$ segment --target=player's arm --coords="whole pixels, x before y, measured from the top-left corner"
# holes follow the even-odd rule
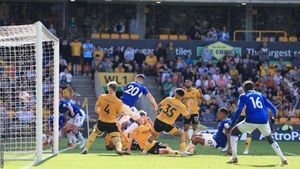
[[[153,96],[149,91],[147,95],[146,95],[148,98],[150,102],[151,103],[155,113],[156,111],[157,113],[158,107],[158,106],[156,102],[154,97]]]
[[[205,101],[205,98],[203,94],[201,89],[198,89],[198,91],[199,97],[198,95],[199,102],[197,103],[201,104],[204,99]]]
[[[95,111],[98,115],[99,114],[101,109],[100,108],[100,98],[99,98],[96,103],[95,107]]]
[[[235,124],[239,117],[244,107],[244,102],[242,98],[244,97],[240,96],[238,102],[237,110],[232,120],[232,122],[230,126],[231,129]]]
[[[133,139],[136,133],[135,131],[134,131],[129,134],[129,135],[127,147],[127,151],[130,152],[131,152],[131,150]]]
[[[72,105],[69,103],[68,102],[67,108],[73,117],[75,115]]]
[[[262,96],[264,100],[265,104],[267,107],[268,108],[271,110],[273,116],[275,117],[277,112],[277,110],[273,104],[266,98],[264,97],[266,96]]]

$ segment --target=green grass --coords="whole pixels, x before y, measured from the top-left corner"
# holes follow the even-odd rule
[[[104,147],[103,139],[97,139],[97,143],[94,143],[88,155],[81,155],[79,147],[58,155],[45,161],[37,166],[32,168],[36,169],[93,169],[97,168],[106,169],[157,169],[155,168],[164,169],[194,169],[198,168],[211,169],[222,169],[231,168],[235,169],[260,168],[277,168],[294,169],[299,168],[298,164],[300,160],[300,142],[279,142],[281,148],[286,154],[289,164],[288,166],[281,167],[279,157],[276,156],[272,149],[266,141],[252,141],[250,151],[251,155],[239,155],[239,164],[233,165],[225,164],[230,158],[219,151],[215,149],[206,148],[201,146],[197,146],[197,155],[183,158],[178,156],[173,156],[149,155],[145,156],[139,155],[138,151],[133,152],[133,156],[119,156],[115,155],[114,151],[106,151]],[[16,169],[27,165],[31,162],[13,161],[5,161],[5,169]],[[161,142],[170,144],[173,149],[178,149],[178,139],[160,139]],[[239,144],[239,154],[242,153],[244,146],[244,142],[240,141]],[[61,143],[62,148],[66,145],[65,140]],[[293,156],[289,155],[293,154]]]

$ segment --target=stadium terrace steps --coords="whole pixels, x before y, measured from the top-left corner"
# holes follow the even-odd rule
[[[90,118],[97,118],[98,116],[94,111],[96,100],[97,102],[97,99],[91,78],[87,76],[73,76],[72,85],[76,92],[77,93],[81,95],[79,98],[81,104],[83,103],[85,98],[87,97],[88,99],[88,104],[89,114]],[[85,108],[82,109],[85,111]]]

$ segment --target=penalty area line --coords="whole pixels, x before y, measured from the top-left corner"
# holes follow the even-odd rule
[[[56,154],[52,154],[47,156],[41,161],[42,162],[36,163],[35,161],[31,163],[26,166],[21,168],[22,169],[28,169],[41,163],[53,157],[54,156],[58,155]],[[62,153],[69,150],[76,148],[77,147],[69,147],[65,148],[59,151],[59,153]]]

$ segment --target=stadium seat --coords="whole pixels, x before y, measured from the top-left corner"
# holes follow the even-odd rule
[[[109,39],[110,38],[110,34],[104,33],[102,33],[101,36],[102,39]]]
[[[289,42],[297,42],[298,40],[296,36],[290,36],[289,38]]]
[[[188,39],[187,35],[179,35],[178,38],[180,40],[187,40]]]
[[[261,42],[261,38],[259,37],[257,37],[256,40],[257,42]]]
[[[92,33],[91,36],[92,39],[99,39],[100,38],[100,34],[98,33]]]
[[[129,34],[121,34],[120,38],[123,39],[129,39]]]
[[[169,35],[169,40],[178,40],[178,35]]]
[[[287,37],[279,37],[279,42],[287,42],[288,41]]]
[[[168,40],[169,38],[170,37],[166,34],[160,34],[159,37],[160,40]]]
[[[138,34],[130,34],[130,39],[140,39],[140,35]]]
[[[300,124],[300,118],[295,117],[293,118],[290,119],[291,124]]]
[[[119,39],[120,37],[120,35],[118,34],[113,33],[112,35],[111,33],[111,39]]]
[[[285,117],[281,117],[280,119],[279,117],[279,124],[285,124],[288,120],[289,119]]]

